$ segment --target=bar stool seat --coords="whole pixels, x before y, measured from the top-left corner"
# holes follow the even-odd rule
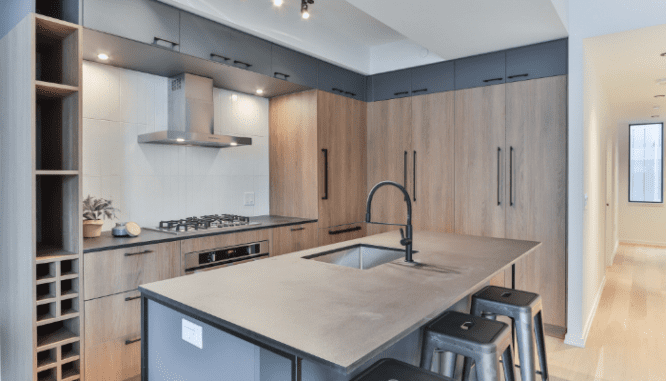
[[[516,331],[520,361],[521,381],[535,381],[536,375],[534,352],[534,342],[532,333],[537,344],[537,348],[541,370],[541,377],[543,381],[548,381],[548,374],[542,314],[542,301],[540,296],[534,293],[495,286],[488,286],[472,296],[471,315],[482,316],[493,319],[498,315],[510,317],[513,321]],[[465,366],[466,372],[470,366],[468,361]]]
[[[387,381],[391,380],[396,381],[454,381],[453,379],[441,376],[437,374],[394,359],[381,359],[353,380],[355,381]]]
[[[478,381],[499,381],[499,354],[503,357],[505,380],[511,381],[515,379],[511,343],[511,335],[509,326],[501,322],[453,311],[448,311],[427,326],[424,333],[421,368],[430,370],[432,363],[434,351],[441,351],[445,353],[444,375],[450,377],[455,375],[456,356],[461,355],[468,359],[472,359],[476,363],[477,377]]]

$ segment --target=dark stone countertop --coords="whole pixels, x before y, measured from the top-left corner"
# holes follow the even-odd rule
[[[221,230],[209,230],[201,233],[193,234],[177,235],[142,229],[142,233],[137,237],[116,237],[112,236],[110,231],[101,233],[103,234],[97,238],[85,238],[83,242],[84,253],[104,251],[159,243],[176,241],[214,235],[225,234],[230,234],[248,231],[317,222],[317,220],[292,217],[272,216],[266,216],[250,217],[250,222],[259,222],[261,225],[243,226]]]

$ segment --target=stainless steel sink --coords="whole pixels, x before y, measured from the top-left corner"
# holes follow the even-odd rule
[[[303,257],[303,258],[337,265],[359,269],[369,269],[405,257],[405,251],[400,249],[359,244],[321,253]]]

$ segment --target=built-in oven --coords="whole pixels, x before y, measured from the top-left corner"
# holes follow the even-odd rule
[[[183,257],[183,271],[185,275],[207,270],[234,265],[264,258],[269,256],[269,240],[252,243],[232,246],[212,249],[201,251],[185,253]]]

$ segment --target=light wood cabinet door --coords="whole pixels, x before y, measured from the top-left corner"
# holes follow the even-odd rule
[[[138,291],[133,291],[91,300],[85,302],[85,376],[87,380],[122,381],[140,375],[141,369],[140,339],[141,335],[141,309]]]
[[[416,229],[453,233],[454,229],[454,117],[455,93],[447,92],[412,97],[413,145],[411,172],[412,178],[413,223]]]
[[[84,263],[84,285],[85,301],[101,297],[137,289],[141,284],[154,282],[179,276],[181,272],[180,241],[166,243],[140,246],[123,249],[89,253],[85,254]]]
[[[316,164],[318,159],[317,144],[317,90],[313,90],[272,98],[269,102],[269,119],[270,201],[270,214],[275,215],[318,219],[318,168]]]
[[[505,129],[505,85],[496,85],[456,91],[455,97],[455,232],[461,234],[475,235],[504,238],[505,234],[505,209],[507,202],[504,192]]]
[[[288,226],[272,229],[271,234],[271,243],[270,256],[272,257],[317,247],[317,223],[311,223],[307,224]]]
[[[319,225],[327,227],[361,222],[365,217],[366,178],[366,124],[367,108],[364,102],[325,92],[319,90],[317,116],[318,120],[319,190]]]
[[[319,243],[318,246],[324,246],[341,242],[343,242],[359,238],[365,237],[367,224],[363,223],[356,223],[358,224],[353,224],[319,229],[318,238]]]
[[[412,98],[401,98],[370,103],[368,104],[367,143],[367,160],[368,164],[367,193],[371,190],[373,186],[382,181],[389,180],[404,185],[409,191],[411,187],[410,168],[412,148]],[[386,187],[380,188],[374,196],[372,206],[372,221],[397,224],[405,224],[407,217],[407,209],[403,194],[396,187]],[[371,235],[397,229],[397,227],[367,224],[367,234]]]
[[[529,240],[542,242],[536,253],[516,264],[516,288],[538,293],[543,297],[544,324],[561,328],[566,327],[566,207],[567,183],[566,171],[567,125],[567,76],[559,76],[506,84],[507,119],[506,134],[507,158],[506,162],[507,180],[506,238]]]

